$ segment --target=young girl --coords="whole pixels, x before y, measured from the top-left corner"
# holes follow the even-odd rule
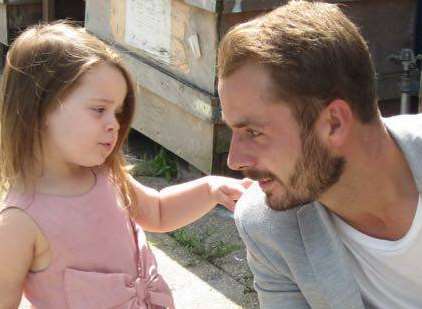
[[[29,28],[17,38],[9,51],[2,81],[0,115],[1,126],[0,151],[0,181],[5,195],[3,208],[0,214],[0,308],[17,308],[23,291],[34,308],[53,309],[151,308],[173,307],[171,295],[167,286],[157,271],[155,260],[147,245],[143,231],[139,227],[149,231],[164,232],[179,228],[199,218],[219,203],[231,208],[249,182],[222,177],[210,176],[164,189],[160,192],[142,185],[128,175],[124,168],[122,149],[134,111],[135,97],[132,83],[118,56],[103,43],[80,28],[62,22]]]

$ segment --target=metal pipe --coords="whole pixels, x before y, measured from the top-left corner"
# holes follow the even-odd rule
[[[401,63],[403,70],[400,79],[401,102],[400,111],[401,114],[409,114],[411,111],[411,96],[416,96],[418,93],[419,83],[417,82],[413,73],[418,72],[417,61],[422,59],[422,55],[419,55],[416,58],[412,49],[405,48],[400,50],[400,54],[393,54],[389,56],[390,60],[397,63]]]
[[[401,95],[401,99],[400,114],[409,114],[410,112],[410,104],[411,100],[410,99],[410,95],[407,93],[402,93]]]
[[[405,70],[401,76],[401,86],[400,84],[401,92],[401,99],[400,114],[409,114],[411,109],[411,101],[412,89],[411,84],[412,82],[410,74],[410,65],[406,65],[404,68]]]
[[[418,96],[418,113],[422,113],[422,72],[421,70],[420,79],[420,84]]]

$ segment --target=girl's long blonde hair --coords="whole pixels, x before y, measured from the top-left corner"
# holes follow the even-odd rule
[[[58,106],[60,99],[75,87],[83,74],[98,64],[105,63],[115,66],[125,78],[127,83],[127,93],[124,103],[123,111],[119,117],[120,128],[117,143],[113,151],[103,164],[110,169],[113,182],[117,185],[125,205],[132,216],[137,216],[134,188],[129,184],[129,177],[125,169],[125,162],[122,148],[129,131],[135,108],[135,91],[130,75],[123,65],[120,57],[104,43],[80,27],[67,22],[62,21],[51,24],[39,25],[27,29],[14,41],[7,55],[1,83],[0,112],[0,187],[4,193],[16,184],[22,184],[25,188],[29,188],[35,184],[37,172],[42,162],[41,131],[47,114]]]

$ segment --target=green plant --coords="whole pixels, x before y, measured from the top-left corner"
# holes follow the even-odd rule
[[[237,244],[228,244],[221,240],[212,242],[206,247],[206,241],[208,237],[212,235],[212,232],[206,230],[205,236],[200,237],[192,232],[182,228],[174,232],[169,233],[180,245],[184,247],[192,253],[198,255],[202,259],[212,262],[214,260],[225,256],[235,251],[239,250],[241,246]]]
[[[154,158],[150,160],[143,159],[136,163],[130,172],[135,176],[141,176],[164,177],[168,181],[177,176],[177,170],[176,159],[172,156],[170,152],[161,147],[158,154]]]
[[[201,239],[196,235],[192,233],[188,232],[188,230],[184,229],[180,229],[173,232],[169,233],[180,245],[186,248],[193,253],[194,253],[201,256],[204,252],[204,247],[202,243],[201,244]]]
[[[254,278],[252,274],[248,269],[247,272],[247,273],[243,275],[240,279],[240,282],[244,285],[243,294],[254,293],[255,291],[253,287],[253,280]]]
[[[240,245],[236,244],[229,244],[224,242],[220,240],[216,243],[211,245],[211,248],[206,256],[207,261],[208,260],[214,260],[214,259],[223,257],[231,253],[240,249]]]

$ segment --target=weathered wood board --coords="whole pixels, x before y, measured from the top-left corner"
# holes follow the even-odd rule
[[[15,36],[23,29],[30,25],[38,23],[42,17],[42,6],[41,1],[23,1],[23,0],[18,3],[8,4],[0,4],[0,43],[5,45],[9,45]]]
[[[86,0],[86,17],[85,24],[87,29],[101,38],[113,44],[118,44],[135,53],[146,60],[159,66],[169,73],[186,81],[211,94],[215,94],[216,56],[218,39],[216,26],[218,21],[217,14],[192,6],[177,0]]]
[[[217,98],[192,87],[143,62],[136,55],[117,49],[122,56],[128,69],[131,73],[138,90],[136,112],[133,127],[158,143],[162,145],[201,170],[206,173],[210,173],[213,167],[214,151],[214,127],[220,111]]]
[[[0,0],[0,4],[16,5],[29,4],[35,4],[40,3],[43,1],[41,0]]]
[[[185,111],[206,122],[214,123],[219,117],[219,106],[217,97],[212,96],[204,92],[197,88],[193,88],[192,85],[186,84],[179,80],[145,63],[135,54],[119,49],[115,49],[120,53],[132,75],[140,85],[171,103],[178,106]]]
[[[198,118],[159,96],[156,95],[142,86],[139,86],[139,97],[133,127],[179,156],[206,173],[212,172],[214,137],[214,123],[204,121]]]

